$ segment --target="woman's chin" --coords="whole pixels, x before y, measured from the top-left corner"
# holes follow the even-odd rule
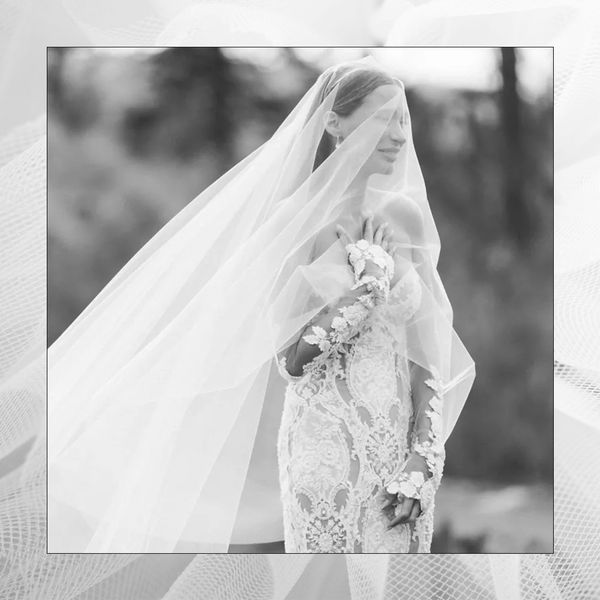
[[[373,175],[378,176],[385,175],[389,175],[393,173],[395,166],[395,162],[384,161],[380,161],[375,165],[371,165],[367,172],[367,178]]]
[[[385,161],[378,170],[378,174],[379,173],[383,175],[387,175],[391,174],[394,170],[395,164],[395,162],[389,162]]]

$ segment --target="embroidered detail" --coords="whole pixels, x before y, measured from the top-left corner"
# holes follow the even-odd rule
[[[374,293],[376,298],[376,303],[382,302],[387,302],[390,290],[390,282],[393,276],[395,267],[393,257],[380,246],[376,244],[371,244],[364,239],[362,239],[353,244],[347,244],[345,248],[348,254],[348,260],[354,271],[354,284],[351,289],[356,289],[362,285],[366,285],[368,291]],[[366,261],[369,260],[381,268],[383,276],[378,278],[374,276],[363,274],[366,268]]]
[[[420,499],[421,497],[421,489],[425,481],[424,475],[419,471],[412,471],[410,472],[404,472],[386,486],[386,490],[391,494],[401,494],[409,498]]]
[[[416,431],[413,431],[412,451],[420,456],[426,461],[427,467],[432,476],[423,483],[420,498],[422,513],[416,522],[413,538],[419,542],[419,552],[429,552],[430,545],[433,528],[433,515],[435,494],[441,482],[445,457],[445,450],[442,435],[442,417],[444,384],[438,372],[433,368],[432,377],[423,381],[434,393],[428,402],[429,410],[425,410],[425,415],[430,421],[426,440],[419,440]]]
[[[424,383],[433,390],[437,397],[441,398],[443,393],[444,387],[443,383],[441,379],[437,370],[435,367],[432,367],[433,374],[433,378],[425,379]]]
[[[305,335],[303,338],[307,343],[317,345],[322,352],[329,352],[331,345],[327,332],[322,328],[318,326],[312,326],[312,329],[315,335]]]
[[[348,254],[348,260],[354,271],[355,275],[355,282],[357,282],[365,269],[367,260],[372,261],[384,271],[384,274],[390,281],[394,273],[394,260],[382,247],[376,244],[371,244],[365,240],[361,239],[355,243],[346,245],[346,250]]]
[[[328,552],[338,553],[391,552],[406,553],[410,549],[412,528],[405,523],[388,530],[389,519],[382,509],[385,485],[399,475],[412,448],[410,425],[413,413],[407,361],[398,359],[398,342],[389,330],[398,326],[389,317],[409,318],[419,304],[421,293],[418,278],[407,274],[395,287],[389,298],[397,302],[387,313],[388,305],[368,306],[372,300],[367,294],[335,316],[328,336],[313,325],[310,342],[326,349],[303,367],[303,376],[289,377],[278,441],[278,458],[284,520],[285,552]],[[433,530],[420,525],[423,545]],[[423,498],[427,492],[427,480],[421,492]]]
[[[360,327],[365,321],[369,314],[369,309],[361,302],[357,300],[352,305],[339,308],[340,316],[335,316],[332,322],[330,331],[326,332],[322,327],[312,325],[313,335],[304,335],[303,338],[309,344],[317,345],[322,352],[328,352],[336,345],[347,342],[360,331]]]

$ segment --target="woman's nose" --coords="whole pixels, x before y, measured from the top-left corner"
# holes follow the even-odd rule
[[[394,123],[392,127],[390,128],[389,133],[391,141],[395,144],[401,146],[405,144],[406,140],[406,136],[402,128],[399,123]]]

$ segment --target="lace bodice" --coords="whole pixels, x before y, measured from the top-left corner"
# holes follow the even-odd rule
[[[300,552],[408,552],[411,546],[411,529],[409,525],[400,525],[388,531],[386,527],[388,522],[381,510],[384,486],[399,474],[414,442],[412,438],[413,422],[409,367],[404,350],[404,324],[416,311],[421,300],[420,278],[411,266],[391,290],[387,303],[374,307],[358,327],[358,333],[349,340],[332,345],[304,366],[302,375],[295,377],[287,373],[285,357],[279,360],[279,370],[288,382],[278,445],[286,543],[286,550]],[[427,528],[420,524],[421,536],[420,551],[428,551]]]

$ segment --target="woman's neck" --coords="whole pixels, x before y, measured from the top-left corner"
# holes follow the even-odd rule
[[[364,208],[366,196],[367,180],[362,178],[354,181],[348,188],[344,195],[347,203],[346,206],[346,210],[350,213],[356,215],[360,215]]]

